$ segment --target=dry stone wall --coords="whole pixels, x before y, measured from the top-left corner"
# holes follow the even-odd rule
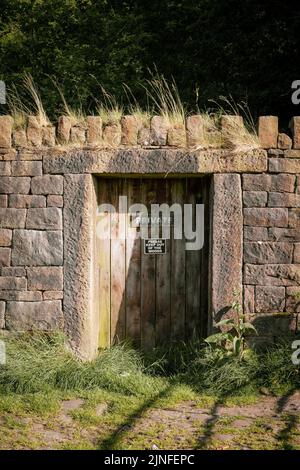
[[[172,175],[199,176],[210,173],[214,181],[211,197],[214,206],[211,235],[212,257],[210,279],[211,300],[210,309],[215,315],[230,302],[230,288],[240,288],[244,311],[258,329],[261,342],[272,342],[282,335],[295,335],[300,329],[300,188],[300,116],[292,119],[290,136],[278,132],[278,118],[271,116],[261,117],[259,121],[260,148],[237,153],[229,149],[198,149],[201,124],[199,116],[189,116],[185,126],[170,127],[160,116],[153,117],[150,126],[139,127],[132,116],[124,116],[120,123],[103,126],[100,117],[89,116],[84,123],[73,125],[68,117],[60,117],[57,127],[40,127],[35,117],[29,117],[27,129],[13,130],[13,120],[8,116],[0,116],[0,329],[18,331],[37,329],[46,330],[65,329],[76,352],[84,358],[92,357],[97,347],[95,338],[91,340],[93,326],[97,320],[90,313],[92,298],[89,290],[96,289],[91,279],[93,256],[89,254],[93,244],[89,228],[92,223],[90,206],[95,203],[92,180],[98,175]],[[223,119],[222,127],[230,125],[230,116]]]

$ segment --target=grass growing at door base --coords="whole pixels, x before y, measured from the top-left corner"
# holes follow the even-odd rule
[[[261,398],[261,390],[270,397],[279,394],[290,394],[300,386],[299,369],[291,363],[291,349],[289,343],[283,343],[263,353],[252,352],[246,361],[227,360],[218,362],[213,352],[199,341],[171,344],[166,348],[156,350],[146,356],[124,344],[99,353],[97,359],[89,363],[83,363],[74,357],[65,346],[65,339],[59,332],[50,336],[41,334],[23,335],[5,338],[7,351],[7,364],[0,367],[0,449],[7,448],[121,449],[150,448],[158,443],[161,449],[204,448],[239,448],[239,442],[248,442],[245,428],[238,429],[232,422],[238,418],[233,415],[215,421],[214,414],[218,407],[251,407],[266,397]],[[290,442],[284,428],[278,428],[278,439],[273,436],[271,440],[261,438],[270,424],[270,417],[266,417],[263,422],[251,421],[249,429],[253,429],[251,448],[286,448],[295,444]],[[278,425],[286,421],[296,444],[300,434],[295,417],[287,414]],[[235,427],[236,431],[230,444],[226,444]],[[205,420],[197,420],[203,412]],[[204,438],[196,439],[201,432]]]

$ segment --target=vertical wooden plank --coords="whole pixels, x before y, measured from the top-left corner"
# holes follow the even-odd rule
[[[101,222],[102,236],[104,231],[108,236],[105,239],[98,238],[99,260],[99,281],[100,285],[99,292],[100,297],[99,301],[100,307],[99,332],[99,347],[104,348],[110,346],[110,268],[110,214],[107,212],[98,213],[97,222]],[[109,181],[104,179],[99,182],[99,200],[100,204],[105,204],[110,202],[109,197]]]
[[[125,264],[126,258],[125,254],[126,222],[126,214],[119,206],[119,196],[125,195],[124,180],[120,179],[111,179],[111,203],[116,208],[116,212],[111,218],[111,344],[125,339],[125,290],[126,268]]]
[[[185,241],[183,237],[179,241],[172,238],[171,245],[171,322],[171,339],[184,339],[185,335],[185,286]],[[176,203],[183,204],[184,194],[184,184],[183,180],[173,180],[171,191],[171,195],[172,203]],[[174,226],[173,228],[173,236],[174,234]]]
[[[132,226],[129,215],[128,214],[126,241],[126,268],[127,272],[126,287],[126,337],[132,340],[136,346],[140,346],[141,326],[141,242],[138,236],[138,228]],[[140,190],[141,184],[140,179],[132,179],[128,181],[128,208],[135,203],[140,203]]]
[[[155,300],[156,295],[155,288],[155,255],[145,254],[144,251],[144,240],[141,240],[141,319],[141,340],[142,348],[147,351],[155,347],[155,331],[156,323]],[[157,180],[143,180],[141,195],[141,201],[148,209],[148,217],[151,217],[151,204],[156,203],[156,194]],[[148,232],[148,236],[150,239],[151,227],[149,223]]]
[[[198,336],[200,333],[200,266],[201,250],[186,250],[186,339],[190,339],[193,335]],[[197,179],[190,179],[188,182],[188,187],[186,201],[187,204],[192,204],[193,208],[192,229],[195,230],[196,216],[195,212],[196,208],[196,203],[201,203],[201,180]]]
[[[156,345],[161,345],[164,343],[169,341],[170,335],[171,306],[170,291],[171,287],[170,274],[170,240],[166,240],[166,253],[156,255]],[[169,181],[165,179],[159,182],[157,189],[157,204],[169,203],[170,197],[169,189],[170,185]],[[160,238],[162,235],[162,226],[160,229]]]
[[[209,333],[208,328],[208,317],[209,313],[208,308],[208,298],[209,272],[210,232],[211,229],[210,224],[210,179],[206,176],[202,181],[202,201],[204,205],[204,245],[201,251],[201,261],[200,274],[201,278],[200,301],[200,333],[203,338],[207,337]]]

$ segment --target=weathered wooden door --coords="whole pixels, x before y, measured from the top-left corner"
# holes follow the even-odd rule
[[[102,207],[97,216],[97,251],[99,255],[100,336],[99,341],[100,347],[106,347],[118,340],[129,339],[142,348],[149,349],[171,340],[188,339],[194,334],[205,336],[207,326],[207,290],[208,238],[207,234],[208,222],[208,199],[207,180],[203,178],[185,179],[124,179],[106,178],[98,180],[99,205],[110,204],[117,209],[115,215]],[[174,225],[171,218],[168,222],[170,226],[170,239],[166,239],[158,249],[163,253],[155,254],[151,245],[151,204],[175,204],[197,204],[204,203],[205,211],[205,237],[203,249],[187,251],[185,238],[174,239]],[[128,207],[134,204],[143,203],[149,211],[149,239],[145,241],[140,236],[141,227],[139,221],[119,204],[119,196],[126,196]],[[162,232],[161,226],[159,230],[159,238]],[[104,232],[110,236],[100,236]]]

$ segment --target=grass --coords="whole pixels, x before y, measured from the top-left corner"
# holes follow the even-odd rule
[[[261,399],[259,392],[261,387],[267,388],[269,394],[291,393],[300,386],[299,371],[290,361],[291,349],[289,343],[281,343],[261,353],[253,353],[247,356],[247,361],[219,361],[211,350],[195,337],[191,342],[170,343],[169,347],[159,348],[146,355],[132,349],[126,344],[117,345],[109,350],[100,351],[96,360],[85,364],[74,358],[66,348],[64,336],[60,333],[49,335],[40,333],[6,337],[7,361],[6,366],[0,366],[0,421],[1,425],[0,448],[125,449],[151,449],[154,444],[161,449],[220,448],[238,448],[249,445],[253,448],[297,448],[300,432],[297,420],[292,416],[283,414],[271,438],[266,426],[270,425],[271,417],[252,420],[248,429],[235,429],[235,419],[241,419],[241,415],[215,417],[218,407],[253,406]],[[62,406],[65,400],[82,399],[83,404],[68,413],[70,422],[66,422]],[[196,421],[204,409],[208,416],[204,421]],[[185,417],[185,409],[192,413],[189,421]],[[104,412],[96,414],[100,404]],[[249,429],[254,432],[248,440]],[[289,435],[287,429],[293,429]]]
[[[121,118],[123,114],[123,107],[119,105],[115,97],[111,94],[105,90],[103,86],[99,84],[100,89],[102,96],[102,100],[96,100],[97,105],[96,106],[96,110],[97,114],[101,117],[103,125],[105,126],[110,125],[115,125],[120,123]]]

